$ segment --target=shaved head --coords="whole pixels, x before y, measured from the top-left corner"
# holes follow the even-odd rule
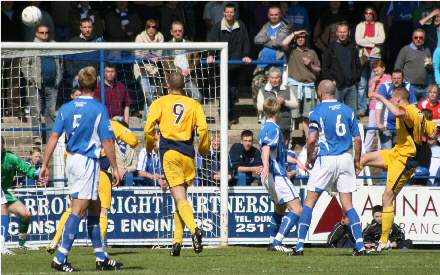
[[[329,80],[323,80],[319,83],[318,88],[318,95],[320,95],[320,97],[335,97],[336,89],[336,87],[333,81]]]

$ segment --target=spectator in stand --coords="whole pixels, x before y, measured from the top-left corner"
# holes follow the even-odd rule
[[[51,13],[55,27],[55,41],[62,42],[68,41],[72,38],[72,34],[71,23],[69,20],[69,16],[76,3],[72,2],[52,1],[50,3]],[[75,25],[75,30],[77,27]]]
[[[313,41],[315,46],[319,51],[324,52],[330,44],[332,42],[337,40],[336,34],[338,22],[347,21],[348,17],[346,13],[341,9],[341,1],[328,1],[329,10],[325,11],[319,18],[315,26],[313,33]]]
[[[177,2],[179,1],[168,1],[160,8],[161,20],[160,29],[165,38],[166,42],[167,41],[173,38],[172,34],[170,34],[169,30],[171,29],[173,22],[177,21],[182,22],[183,25],[185,25],[185,15],[180,3]]]
[[[425,31],[426,36],[425,39],[424,45],[428,48],[430,49],[431,53],[434,53],[435,49],[439,46],[440,26],[440,9],[435,9],[425,17],[424,17],[417,22],[416,27],[419,28],[423,28]],[[431,25],[429,22],[432,21]]]
[[[382,218],[383,206],[379,205],[374,206],[372,211],[373,215],[373,219],[371,223],[364,229],[363,234],[364,241],[366,249],[375,249],[380,239],[382,232]],[[403,247],[409,248],[412,243],[410,240],[405,240],[405,235],[403,230],[399,228],[399,227],[395,222],[392,226],[389,239],[392,248],[405,248]]]
[[[22,32],[17,26],[21,26],[21,14],[18,10],[13,1],[1,1],[1,42],[16,42],[23,41]]]
[[[382,149],[391,149],[396,143],[397,134],[396,127],[396,118],[394,114],[385,109],[383,103],[377,100],[376,105],[376,111],[375,109],[377,126],[379,129],[379,135]],[[379,93],[386,97],[389,101],[390,100],[395,89],[399,87],[403,87],[409,92],[409,96],[408,101],[412,104],[416,104],[417,102],[414,89],[412,85],[408,82],[404,82],[404,75],[402,71],[398,70],[393,70],[391,77],[391,82],[386,82],[379,86]],[[386,118],[386,122],[384,122],[384,118]]]
[[[436,84],[431,84],[428,89],[428,97],[420,101],[418,106],[420,110],[428,109],[432,111],[432,119],[435,120],[440,120],[440,97],[439,99],[440,93],[439,86]]]
[[[355,246],[355,240],[353,236],[352,231],[350,227],[350,221],[348,217],[343,212],[343,216],[340,222],[335,225],[334,225],[333,229],[328,236],[327,241],[327,246],[333,248],[354,248]]]
[[[104,23],[98,11],[97,11],[90,6],[89,1],[79,1],[76,7],[73,8],[69,16],[71,24],[72,36],[74,37],[83,32],[78,29],[78,25],[80,25],[83,19],[89,18],[91,21],[94,29],[94,33],[95,33],[97,37],[101,37],[104,32]]]
[[[235,20],[236,12],[235,4],[227,4],[224,9],[224,18],[218,23],[213,26],[208,36],[208,42],[229,42],[229,49],[228,56],[230,60],[242,60],[245,64],[249,64],[253,61],[250,57],[250,44],[247,29],[244,23],[240,20]],[[238,98],[238,89],[241,85],[244,78],[241,68],[241,65],[229,65],[228,68],[229,94],[228,92],[229,101],[228,99],[229,107],[229,124],[238,124],[238,118],[234,112],[234,105]],[[208,62],[211,63],[215,62],[215,58],[212,56],[208,56]]]
[[[302,6],[300,5],[299,1],[292,1],[288,3],[290,4],[286,15],[284,18],[288,23],[289,26],[291,26],[291,29],[303,29],[307,31],[310,35],[311,31],[311,25],[308,13],[306,9]]]
[[[221,143],[220,138],[220,131],[216,130],[211,132],[211,146],[209,152],[204,157],[199,154],[197,156],[198,169],[197,170],[197,186],[216,186],[220,185],[220,181],[221,177],[220,172],[220,160],[221,156],[220,151],[220,147]],[[232,177],[231,172],[231,167],[232,166],[228,165],[228,181],[230,181]]]
[[[139,152],[137,168],[137,176],[146,178],[142,185],[151,186],[162,186],[161,182],[164,178],[161,171],[162,171],[159,152],[159,144],[160,136],[158,131],[155,136],[155,142],[154,147],[151,153],[147,153],[147,151],[145,147]]]
[[[105,91],[105,105],[111,118],[115,116],[119,116],[123,117],[124,122],[128,124],[129,123],[129,119],[131,100],[128,92],[124,83],[117,81],[115,65],[108,62],[105,66],[104,93]],[[97,85],[97,89],[95,95],[97,100],[101,101],[101,81],[99,81]]]
[[[159,78],[157,78],[159,70],[156,64],[158,60],[162,55],[163,51],[158,49],[156,50],[135,50],[135,57],[144,61],[137,61],[134,65],[133,72],[136,80],[139,81],[143,92],[142,98],[145,98],[145,106],[149,106],[153,102],[154,98],[159,96],[157,93],[156,87],[161,86],[161,83],[156,83]],[[140,43],[160,43],[164,42],[164,37],[162,33],[158,31],[159,25],[157,19],[148,19],[146,22],[145,30],[136,36],[135,42]]]
[[[373,75],[370,80],[369,87],[368,96],[370,100],[369,113],[369,120],[368,127],[374,128],[378,127],[376,119],[376,100],[374,96],[379,90],[380,86],[385,83],[391,82],[391,77],[389,74],[385,74],[386,69],[385,64],[382,60],[378,60],[373,63],[372,67]],[[366,131],[364,143],[365,147],[365,152],[370,152],[374,151],[373,148],[374,140],[375,136],[379,137],[377,130],[370,130],[372,129]],[[381,150],[381,146],[380,142],[377,142],[377,150]]]
[[[356,84],[358,83],[361,72],[361,68],[359,54],[355,44],[351,40],[349,26],[346,22],[338,23],[336,30],[337,40],[330,43],[323,55],[322,76],[320,78],[335,81],[337,89],[336,94],[337,100],[351,107],[357,115],[357,91]]]
[[[263,169],[261,155],[260,151],[255,147],[253,145],[253,132],[249,130],[244,130],[241,134],[241,143],[236,143],[231,146],[229,154],[231,164],[232,168],[232,174],[238,176],[238,183],[241,185],[249,185],[256,179],[255,177],[260,175]],[[237,179],[232,177],[231,183],[233,185],[237,184]]]
[[[203,96],[197,86],[195,80],[197,79],[195,71],[200,61],[198,54],[190,51],[184,50],[168,50],[162,59],[162,63],[165,73],[166,74],[176,70],[182,73],[184,77],[185,84],[184,90],[187,96],[191,97],[203,103]],[[177,43],[185,43],[190,41],[185,38],[185,33],[184,24],[179,21],[174,21],[171,25],[170,32],[173,38],[168,42]]]
[[[235,19],[237,19],[239,15],[238,5],[236,2],[226,1],[210,1],[205,4],[203,14],[203,19],[205,23],[207,34],[208,35],[214,25],[221,22],[224,17],[224,10],[226,5],[233,5],[235,8]]]
[[[386,23],[388,27],[387,38],[387,43],[386,48],[387,52],[386,55],[388,59],[386,63],[390,65],[395,63],[398,52],[401,48],[411,41],[411,34],[408,30],[413,30],[412,12],[418,7],[418,3],[414,1],[389,1],[386,10]]]
[[[355,38],[358,48],[362,67],[362,71],[358,89],[358,110],[359,116],[365,116],[368,111],[367,99],[368,87],[373,63],[382,58],[381,47],[385,40],[385,34],[383,24],[377,21],[377,13],[373,7],[367,7],[364,11],[364,15],[365,21],[359,23],[356,28],[355,34]]]
[[[42,164],[42,156],[40,147],[33,147],[31,148],[29,157],[26,161],[36,169],[38,170],[41,168]],[[27,186],[31,186],[35,187],[37,183],[38,182],[34,179],[27,177],[23,177],[19,176],[19,184],[22,185]]]
[[[411,44],[407,45],[400,50],[394,68],[402,71],[405,77],[405,80],[410,83],[414,88],[416,95],[418,101],[426,97],[429,78],[429,74],[432,70],[432,56],[430,50],[424,46],[425,32],[424,30],[419,28],[413,31],[412,42]]]
[[[130,42],[134,41],[135,35],[142,30],[142,24],[138,16],[134,10],[128,9],[128,1],[116,1],[114,9],[109,11],[105,16],[105,33],[106,41],[114,42]]]
[[[254,39],[254,45],[264,46],[263,47],[258,56],[258,61],[269,61],[267,62],[285,60],[285,54],[282,48],[281,43],[288,33],[287,25],[281,20],[281,11],[279,7],[275,6],[271,6],[268,10],[267,15],[269,21],[263,26]],[[263,87],[266,82],[266,69],[272,65],[270,64],[261,64],[257,66],[253,74],[252,87],[252,95],[255,102],[259,90]]]
[[[435,81],[438,84],[436,85],[440,85],[440,47],[437,47],[434,53],[433,58],[433,66]]]
[[[56,118],[56,106],[58,94],[58,89],[63,78],[63,70],[62,59],[57,56],[40,56],[38,57],[25,57],[21,59],[20,64],[22,74],[27,82],[26,86],[28,90],[28,103],[30,107],[30,112],[32,127],[37,128],[41,126],[41,116],[44,116],[45,127],[52,128],[53,125]],[[34,42],[46,43],[55,42],[49,38],[50,31],[49,26],[43,24],[39,24],[34,35]],[[34,143],[37,144],[41,144],[40,134],[39,131],[33,131]]]
[[[72,42],[104,42],[104,40],[102,36],[95,33],[95,29],[93,21],[91,18],[85,18],[80,20],[79,26],[80,34],[74,37],[69,41]]]
[[[295,96],[298,100],[298,108],[293,111],[292,116],[295,120],[295,124],[303,123],[303,129],[306,136],[308,133],[308,122],[309,112],[313,109],[316,104],[317,98],[315,86],[315,82],[321,70],[321,65],[318,57],[315,51],[307,47],[307,40],[308,34],[304,29],[294,32],[286,37],[282,43],[285,50],[290,50],[290,53],[288,61],[288,85],[292,90]]]
[[[116,138],[115,146],[115,150],[116,160],[121,178],[124,179],[126,184],[133,184],[134,178],[134,174],[136,171],[138,161],[137,160],[137,153],[133,147],[119,138]],[[125,129],[125,131],[130,132],[128,123],[120,116],[116,116],[112,118],[112,127],[115,127],[114,124],[117,123],[121,124]]]
[[[49,30],[49,39],[50,41],[54,41],[55,37],[55,27],[54,22],[51,15],[40,6],[40,1],[33,1],[29,2],[30,5],[38,7],[40,9],[42,17],[41,16],[41,21],[38,23],[48,26]],[[24,41],[27,42],[33,42],[35,38],[35,34],[37,31],[36,26],[34,27],[27,26],[23,24],[23,29]]]
[[[429,16],[432,11],[435,10],[435,2],[433,1],[421,1],[418,8],[413,11],[412,17],[414,25],[417,26],[417,25],[421,19],[426,17]],[[427,19],[426,25],[431,25],[433,22],[432,18],[431,20],[430,18],[428,21]]]
[[[438,178],[434,179],[434,178],[430,179],[431,183],[436,186],[440,186],[440,138],[439,136],[433,139],[426,137],[426,142],[429,147],[429,151],[428,148],[422,148],[426,151],[424,156],[427,156],[424,160],[428,160],[428,154],[430,156],[429,163],[425,162],[425,166],[421,169],[426,171],[424,175],[427,176],[427,175],[431,176],[435,176]],[[422,111],[424,115],[427,120],[431,120],[436,123],[440,123],[440,119],[433,119],[433,111],[429,109],[423,109]],[[440,104],[437,104],[438,107]],[[438,88],[437,93],[438,95]],[[417,173],[417,167],[416,170]]]
[[[272,97],[276,98],[280,104],[281,107],[277,123],[279,125],[285,141],[286,143],[286,149],[290,141],[292,126],[292,111],[298,107],[298,102],[292,88],[286,85],[282,85],[282,74],[280,69],[272,66],[268,73],[269,75],[269,80],[264,87],[262,87],[259,91],[257,99],[257,109],[259,113],[263,113],[263,106],[264,102],[267,98]],[[264,117],[264,122],[266,119]]]

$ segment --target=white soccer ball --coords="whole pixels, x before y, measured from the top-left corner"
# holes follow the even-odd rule
[[[37,7],[35,6],[27,6],[23,11],[21,17],[24,24],[29,27],[34,27],[38,25],[41,22],[42,16],[41,10]]]

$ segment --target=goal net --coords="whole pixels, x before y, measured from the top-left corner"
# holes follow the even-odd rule
[[[213,245],[227,244],[227,163],[227,43],[168,43],[148,44],[126,43],[3,43],[1,52],[2,62],[1,90],[2,128],[1,134],[6,140],[6,149],[30,161],[32,152],[40,150],[43,154],[58,108],[69,101],[78,84],[76,76],[79,70],[86,66],[94,66],[99,74],[98,85],[101,100],[108,109],[130,105],[129,125],[142,142],[135,150],[136,160],[129,160],[136,168],[127,171],[123,187],[113,190],[112,208],[109,215],[108,245],[118,244],[165,246],[170,245],[173,235],[175,206],[169,191],[163,193],[157,180],[151,180],[142,176],[137,170],[160,175],[162,172],[158,150],[145,157],[143,131],[149,108],[154,100],[168,93],[166,79],[169,72],[180,71],[185,77],[185,94],[202,103],[211,135],[211,149],[208,155],[202,156],[196,153],[196,179],[189,189],[189,199],[192,203],[196,220],[204,233],[205,243]],[[31,210],[32,218],[28,240],[38,244],[46,244],[53,238],[60,216],[69,206],[68,190],[64,174],[65,138],[61,136],[50,165],[52,179],[47,187],[38,187],[36,183],[17,175],[11,192],[18,195],[22,201]],[[110,84],[105,83],[107,64],[113,64],[116,72],[115,83],[119,83],[115,91],[110,92]],[[18,218],[12,217],[7,243],[14,245],[18,237],[17,226]],[[77,244],[87,243],[86,225],[84,220],[81,224]],[[122,86],[128,92],[130,103],[124,102],[113,93],[119,93]],[[185,229],[184,245],[189,245],[191,241],[188,229]],[[212,64],[206,62],[208,55],[214,55],[219,62]],[[195,147],[197,152],[197,136],[195,132]]]

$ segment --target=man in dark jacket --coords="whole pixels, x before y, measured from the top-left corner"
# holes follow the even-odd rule
[[[327,241],[327,245],[328,247],[337,248],[354,248],[355,244],[355,240],[353,236],[352,232],[350,228],[350,221],[348,217],[343,213],[343,217],[341,221],[335,225],[334,226],[332,231],[328,236]]]
[[[228,42],[228,55],[230,60],[241,60],[245,63],[248,64],[252,62],[250,55],[250,44],[247,29],[244,23],[240,20],[235,20],[236,7],[232,4],[227,4],[224,9],[224,18],[219,23],[215,24],[208,35],[208,42]],[[234,117],[233,108],[238,96],[238,89],[243,79],[243,75],[241,72],[241,65],[229,65],[228,70],[229,72],[228,76],[229,84],[229,118],[230,124],[238,124],[238,118]],[[214,62],[214,57],[209,55],[208,60],[209,63]]]
[[[356,113],[357,109],[357,90],[356,85],[359,80],[361,68],[358,51],[355,44],[350,39],[349,25],[345,22],[342,22],[337,25],[336,37],[337,35],[337,40],[330,43],[329,47],[326,49],[323,55],[322,75],[321,79],[328,79],[336,82],[337,89],[336,94],[338,101],[350,106]]]
[[[379,241],[382,233],[382,214],[383,208],[380,204],[373,207],[373,219],[371,223],[364,229],[363,234],[364,241],[366,248],[374,249]],[[398,225],[394,223],[391,230],[389,239],[391,243],[391,248],[401,248],[410,246],[411,240],[405,240],[405,235],[402,229],[400,229]]]

